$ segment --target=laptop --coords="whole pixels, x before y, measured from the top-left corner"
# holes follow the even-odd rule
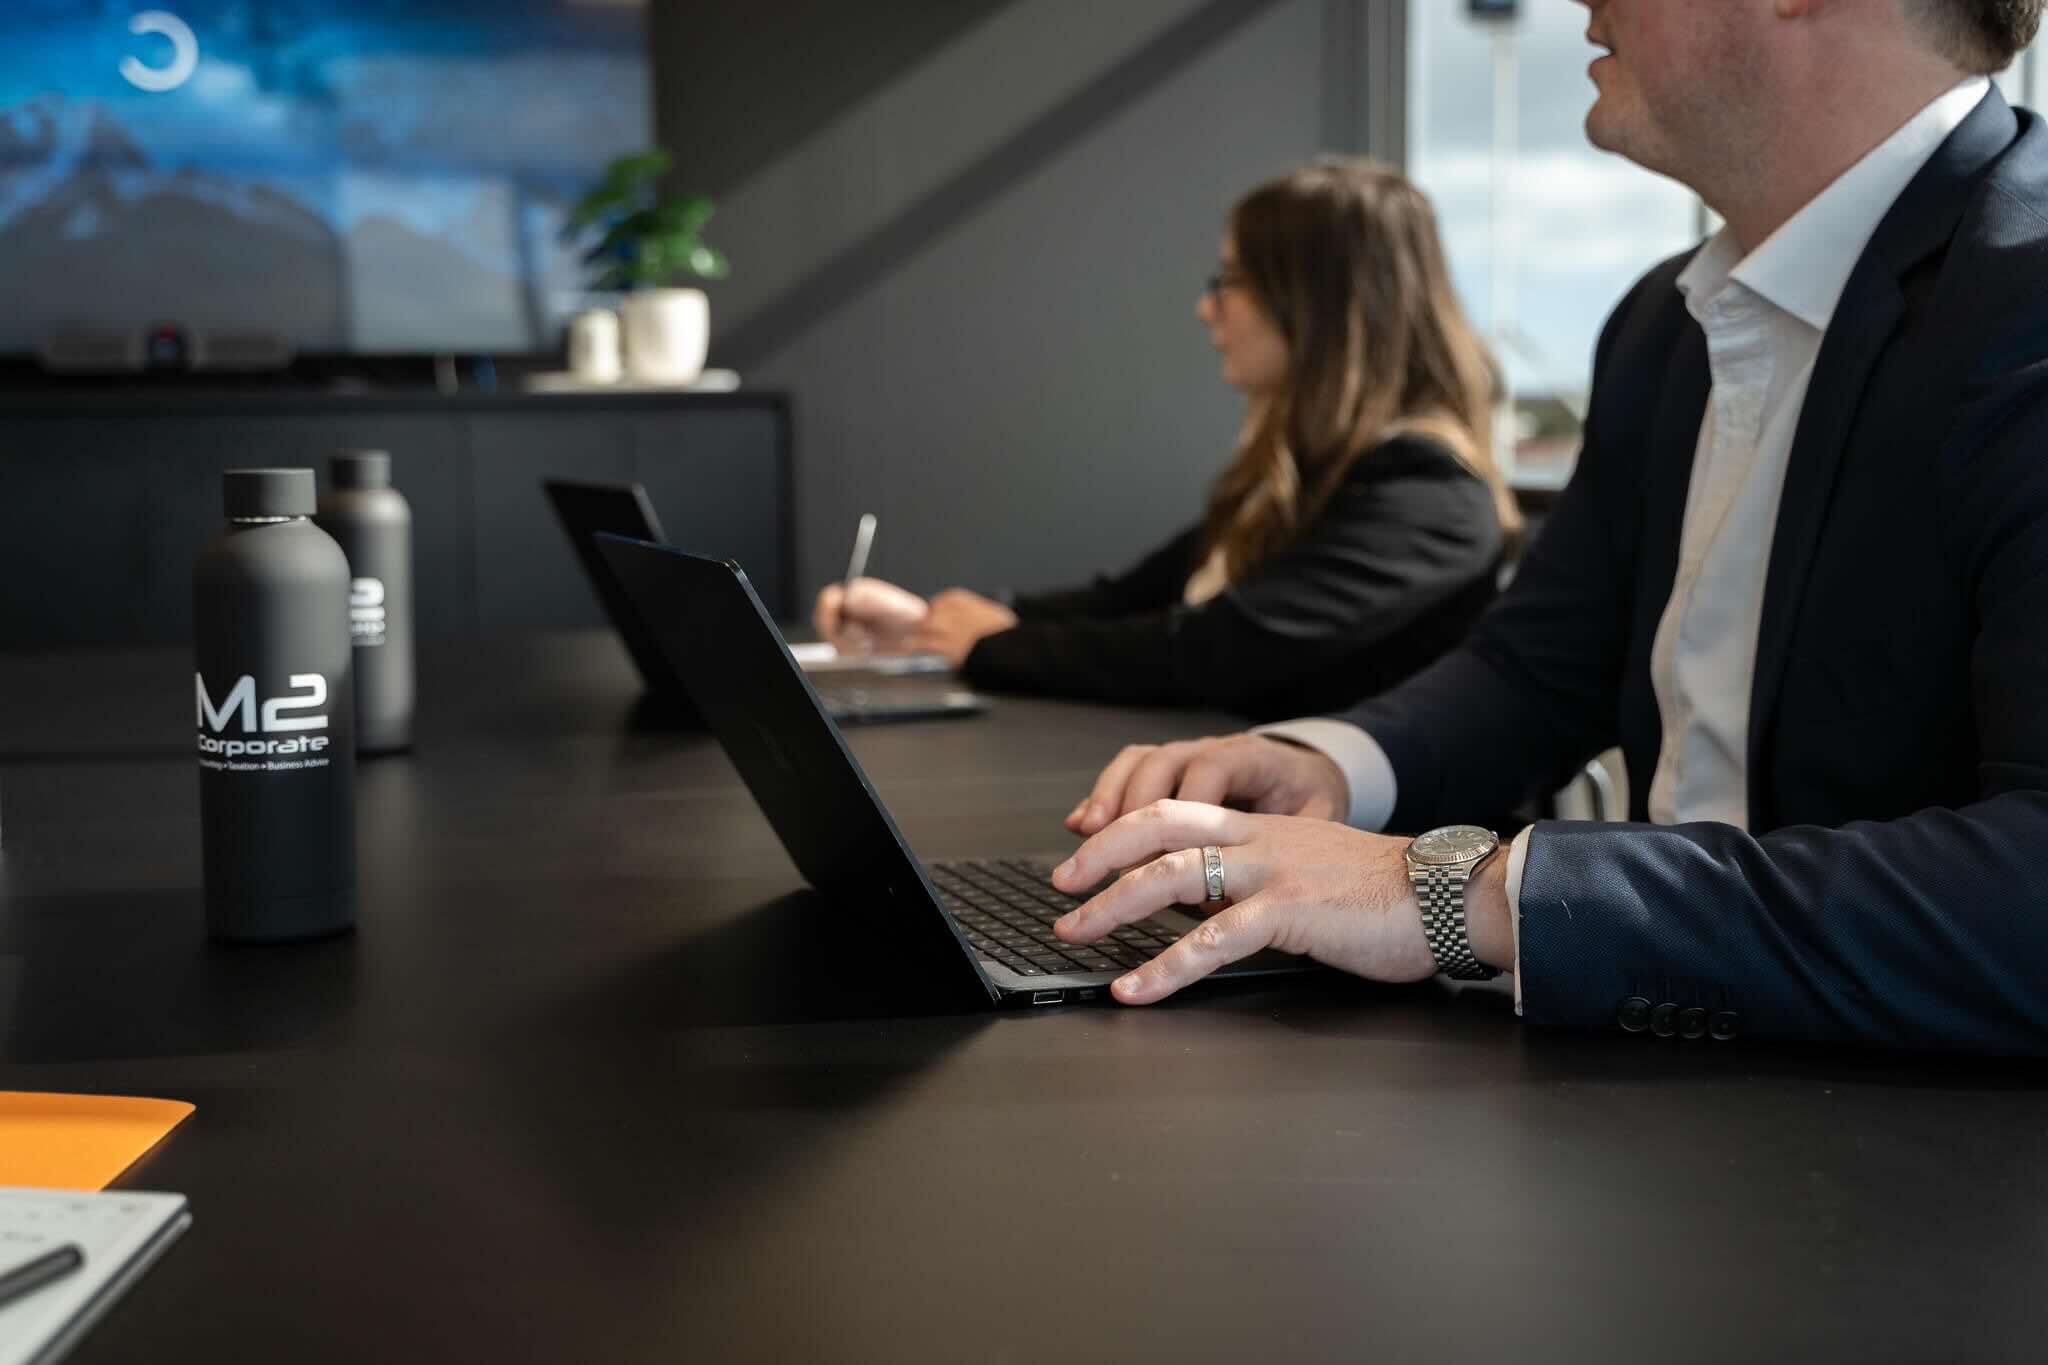
[[[595,536],[607,533],[659,544],[666,540],[646,490],[639,483],[603,484],[544,479],[544,489],[610,621],[623,642],[649,691],[657,695],[678,721],[698,726],[703,722],[689,705],[687,692],[650,634],[648,623],[667,609],[659,601],[640,608],[623,592],[595,545]],[[878,660],[875,668],[861,668],[856,660],[833,663],[834,681],[819,692],[834,718],[847,723],[957,718],[986,712],[987,700],[944,679],[902,680],[905,674],[926,671],[904,663],[920,656],[904,656],[900,659]]]
[[[1047,866],[1011,857],[924,865],[911,851],[740,567],[656,544],[600,533],[596,547],[649,628],[650,641],[676,673],[805,879],[841,908],[862,911],[862,941],[908,980],[965,1004],[1040,1005],[1108,999],[1108,983],[1197,927],[1198,919],[1175,910],[1163,911],[1088,947],[1066,944],[1051,933],[1052,922],[1082,901],[1052,889]],[[1268,950],[1217,972],[1220,979],[1318,970],[1301,958]]]

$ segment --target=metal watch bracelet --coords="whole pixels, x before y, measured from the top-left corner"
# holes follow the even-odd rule
[[[1419,904],[1425,937],[1441,972],[1459,980],[1487,980],[1499,975],[1499,970],[1480,962],[1472,952],[1466,918],[1466,889],[1472,872],[1485,863],[1485,858],[1470,866],[1409,867],[1409,876]]]

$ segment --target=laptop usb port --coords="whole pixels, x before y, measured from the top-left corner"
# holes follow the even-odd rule
[[[1065,995],[1064,990],[1040,990],[1033,992],[1031,1003],[1035,1005],[1048,1005],[1061,1003]]]

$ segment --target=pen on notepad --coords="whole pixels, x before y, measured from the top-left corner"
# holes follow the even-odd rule
[[[0,1275],[0,1306],[7,1303],[68,1274],[80,1267],[84,1260],[81,1248],[75,1244],[65,1244]]]

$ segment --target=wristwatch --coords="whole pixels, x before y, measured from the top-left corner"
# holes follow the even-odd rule
[[[1472,953],[1467,927],[1466,890],[1470,875],[1500,848],[1495,832],[1474,825],[1454,825],[1436,828],[1413,839],[1404,852],[1411,882],[1419,902],[1424,933],[1441,972],[1457,980],[1486,980],[1498,975],[1499,971],[1480,962]]]

